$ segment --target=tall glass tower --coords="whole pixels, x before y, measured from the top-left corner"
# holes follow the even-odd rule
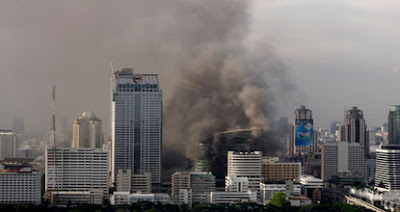
[[[161,156],[162,134],[162,92],[159,88],[158,75],[154,74],[134,74],[132,69],[123,69],[120,71],[116,71],[113,76],[112,95],[112,147],[113,154],[112,169],[112,181],[115,182],[116,173],[118,173],[118,169],[130,169],[135,174],[142,174],[150,171],[152,183],[160,183],[161,177]]]
[[[388,121],[389,139],[389,144],[400,144],[400,105],[391,105],[388,117]]]

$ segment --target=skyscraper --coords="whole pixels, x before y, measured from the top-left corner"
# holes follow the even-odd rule
[[[389,144],[400,144],[400,105],[391,105],[388,117],[388,122],[389,140]]]
[[[376,164],[375,181],[375,185],[378,189],[389,190],[400,190],[400,165],[398,162],[400,159],[400,105],[391,105],[389,110],[388,121],[389,144],[385,145],[381,144],[380,148],[376,150]]]
[[[296,154],[307,152],[313,152],[314,148],[314,144],[316,141],[316,137],[314,137],[312,111],[301,105],[299,109],[295,110],[294,117],[293,125],[291,127],[291,131],[288,138],[288,155],[292,157]]]
[[[74,120],[73,125],[73,148],[101,148],[102,146],[102,121],[96,117],[94,113],[86,112],[84,112],[78,119]]]
[[[134,174],[143,174],[147,172],[151,173],[152,183],[160,183],[161,177],[161,156],[162,134],[162,92],[159,87],[158,75],[154,74],[134,74],[132,69],[124,69],[113,73],[112,81],[113,83],[112,90],[113,94],[112,105],[112,149],[113,153],[112,170],[113,183],[118,169],[131,169]]]
[[[352,109],[348,110],[345,115],[344,126],[343,124],[344,132],[344,140],[342,141],[346,141],[352,143],[360,143],[361,146],[364,150],[367,157],[369,153],[369,143],[367,133],[367,126],[363,115],[363,111],[360,110],[356,107],[352,107]]]

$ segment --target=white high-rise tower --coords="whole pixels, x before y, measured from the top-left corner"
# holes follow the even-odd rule
[[[132,69],[123,69],[113,73],[112,98],[112,153],[113,157],[112,166],[112,181],[115,182],[115,177],[119,169],[131,169],[134,174],[142,174],[147,172],[151,173],[152,183],[160,183],[161,177],[161,156],[162,134],[162,92],[159,87],[158,75],[154,74],[134,74]]]

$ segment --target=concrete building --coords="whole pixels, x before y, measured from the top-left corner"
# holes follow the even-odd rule
[[[17,157],[18,144],[18,140],[17,135],[12,132],[12,130],[5,130],[0,129],[0,158],[5,158],[7,157],[12,158]]]
[[[151,179],[151,173],[147,172],[146,173],[140,174],[133,174],[132,177],[131,191],[134,193],[139,193],[146,194],[151,193],[152,188]]]
[[[202,172],[175,172],[171,177],[171,196],[175,198],[179,198],[179,202],[185,202],[184,199],[191,198],[182,194],[186,193],[191,196],[192,200],[187,202],[198,203],[207,203],[209,200],[209,196],[210,192],[216,191],[215,182],[215,177],[212,173]],[[187,192],[181,191],[187,189]]]
[[[299,162],[279,162],[279,158],[275,157],[271,158],[272,157],[263,157],[262,160],[262,178],[274,181],[282,181],[298,179],[301,173],[301,163]]]
[[[293,181],[289,181],[283,182],[284,181],[279,182],[275,181],[270,181],[266,180],[260,182],[260,192],[261,202],[264,204],[268,204],[268,203],[274,194],[277,193],[282,192],[288,194],[301,195],[301,185],[297,183],[295,185]]]
[[[145,201],[157,203],[157,202],[164,203],[172,203],[170,198],[168,194],[158,193],[143,194],[139,193],[119,192],[114,192],[114,194],[110,196],[110,201],[111,205],[121,206],[124,205],[130,205],[133,203],[140,201]]]
[[[367,126],[364,118],[363,111],[360,110],[356,107],[352,107],[352,109],[348,110],[345,115],[344,125],[342,126],[344,130],[344,140],[341,141],[345,141],[353,143],[360,143],[361,147],[364,149],[366,157],[367,156],[369,155],[369,142],[367,132]]]
[[[301,175],[298,181],[301,185],[302,187],[302,194],[308,197],[312,200],[313,203],[317,203],[321,202],[322,196],[322,191],[324,183],[323,180],[310,175]]]
[[[43,173],[36,171],[32,171],[31,168],[24,168],[16,170],[0,170],[0,204],[14,204],[12,205],[21,204],[29,204],[40,205],[42,201],[42,181]]]
[[[249,182],[247,177],[228,176],[226,178],[225,187],[225,191],[228,192],[247,192],[249,189]]]
[[[114,182],[118,169],[131,169],[133,174],[142,174],[147,172],[151,173],[152,183],[160,183],[161,177],[161,162],[162,130],[162,92],[159,87],[158,75],[154,74],[134,74],[132,69],[123,69],[120,71],[116,71],[112,76],[112,149],[113,153],[112,172],[112,182]]]
[[[87,148],[64,148],[52,149],[47,149],[45,157],[45,164],[46,178],[45,182],[46,198],[48,198],[52,204],[64,204],[69,202],[72,204],[80,204],[84,203],[89,204],[102,204],[108,198],[109,186],[108,151],[107,149]]]
[[[346,171],[357,172],[361,174],[365,177],[366,168],[366,164],[364,150],[359,143],[339,142],[334,142],[330,143],[325,143],[322,148],[321,169],[321,173],[323,181],[327,181],[331,179],[333,174],[335,174],[341,171]]]
[[[390,108],[388,118],[388,126],[389,140],[389,144],[399,144],[400,146],[400,105],[391,105]]]
[[[248,179],[249,186],[248,186],[251,191],[259,191],[259,183],[261,179],[262,152],[258,151],[252,152],[238,152],[228,151],[228,165],[227,176],[229,177],[233,176],[240,177],[247,177]]]
[[[293,157],[296,155],[305,153],[314,152],[314,149],[317,148],[316,141],[317,143],[317,138],[314,134],[313,125],[312,111],[304,106],[299,107],[301,108],[295,110],[294,115],[293,125],[290,126],[290,130],[288,140],[288,156]]]
[[[375,183],[375,187],[384,190],[400,190],[400,145],[396,144],[392,145],[381,145],[379,149],[376,150],[376,164]]]
[[[73,143],[72,148],[102,148],[102,121],[93,114],[95,113],[85,112],[77,119],[73,121]]]
[[[139,193],[146,194],[151,193],[151,175],[150,173],[138,174],[132,174],[131,170],[129,169],[119,169],[118,171],[116,185],[118,186],[116,187],[118,192],[124,192]]]
[[[230,204],[234,203],[253,202],[257,202],[257,193],[249,190],[246,192],[211,192],[210,195],[210,203],[213,204]]]

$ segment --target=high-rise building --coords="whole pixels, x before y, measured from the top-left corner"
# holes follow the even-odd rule
[[[381,144],[379,149],[376,150],[376,162],[375,181],[375,185],[378,189],[393,190],[400,190],[400,165],[398,161],[400,161],[400,105],[391,105],[389,110],[388,121],[389,144],[385,145]]]
[[[309,152],[313,152],[316,147],[315,142],[317,142],[317,138],[314,135],[312,111],[304,106],[302,106],[298,109],[294,111],[294,120],[289,133],[288,142],[288,156],[293,157],[294,155]]]
[[[365,178],[366,164],[365,159],[364,150],[359,143],[339,142],[333,142],[331,143],[326,143],[322,146],[321,171],[322,178],[325,182],[331,179],[333,174],[336,174],[343,171],[358,172]]]
[[[400,144],[400,105],[391,105],[388,117],[388,124],[389,140],[389,144]]]
[[[69,203],[72,204],[102,204],[108,197],[109,188],[108,149],[91,148],[60,148],[58,149],[50,148],[46,150],[45,161],[45,180],[46,197],[50,200],[51,203],[65,205]]]
[[[210,192],[216,191],[215,177],[212,173],[208,172],[175,172],[171,177],[171,197],[178,198],[180,202],[193,203],[208,203],[209,199]]]
[[[123,69],[120,71],[116,71],[113,76],[113,80],[112,119],[112,153],[113,157],[112,168],[112,180],[114,183],[118,169],[131,169],[134,174],[142,174],[147,172],[151,173],[152,183],[160,183],[161,177],[161,157],[162,135],[162,92],[159,87],[158,75],[154,74],[134,74],[132,69]]]
[[[261,170],[262,158],[262,152],[258,151],[250,152],[238,152],[228,151],[227,177],[235,176],[238,177],[248,177],[248,184],[249,190],[254,191],[259,191],[259,183],[261,179],[262,169]],[[227,188],[227,181],[226,186]]]
[[[364,149],[366,157],[367,156],[369,155],[369,144],[367,132],[367,126],[364,118],[363,111],[357,108],[358,107],[353,107],[353,108],[347,111],[345,115],[344,125],[342,126],[344,129],[344,140],[341,141],[345,141],[353,143],[360,143],[361,147]]]
[[[7,158],[5,157],[13,158],[17,157],[18,147],[18,140],[17,135],[12,132],[12,130],[1,130],[0,128],[0,158]]]
[[[85,112],[77,119],[73,121],[73,148],[102,148],[102,121],[93,114],[95,113]]]

